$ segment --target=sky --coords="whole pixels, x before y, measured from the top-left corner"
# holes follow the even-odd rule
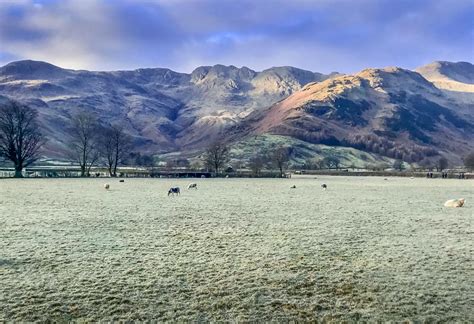
[[[15,60],[29,59],[45,61],[66,68],[96,70],[119,70],[147,67],[165,67],[181,72],[190,72],[198,66],[220,64],[248,67],[260,71],[273,66],[293,66],[317,72],[328,73],[334,71],[350,73],[369,67],[397,66],[412,69],[436,60],[474,62],[474,0],[0,0],[0,66]]]

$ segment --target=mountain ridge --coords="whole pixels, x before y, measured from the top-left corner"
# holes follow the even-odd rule
[[[93,111],[102,122],[121,122],[133,137],[137,149],[146,152],[167,152],[203,149],[211,141],[218,138],[232,140],[257,134],[272,133],[324,144],[352,146],[383,155],[389,154],[383,150],[368,148],[352,142],[356,135],[388,141],[396,134],[405,137],[405,141],[398,141],[398,146],[409,145],[427,151],[431,148],[445,155],[453,154],[452,160],[458,161],[471,146],[461,139],[471,139],[472,114],[473,92],[468,91],[474,78],[473,65],[466,62],[435,62],[412,71],[396,67],[366,69],[354,74],[332,73],[328,75],[287,66],[270,68],[259,72],[243,67],[217,65],[196,67],[191,73],[182,73],[163,68],[145,68],[117,71],[95,71],[63,69],[45,62],[26,60],[10,63],[0,68],[0,95],[25,102],[38,110],[47,136],[54,140],[48,144],[49,155],[60,155],[67,145],[68,134],[64,126],[72,115],[80,111]],[[452,148],[438,135],[442,131],[452,138]],[[407,151],[400,156],[410,160],[420,160]],[[350,139],[347,129],[354,133]]]
[[[463,105],[462,101],[456,102],[450,97],[445,96],[443,89],[438,88],[416,72],[399,68],[390,67],[381,69],[366,69],[353,75],[344,75],[320,82],[306,85],[303,89],[274,105],[249,117],[245,130],[247,135],[259,135],[267,133],[288,136],[314,143],[353,147],[379,154],[412,162],[419,162],[425,158],[441,153],[453,161],[460,163],[460,158],[474,148],[474,128],[473,107],[469,106],[459,109]]]
[[[25,60],[10,63],[0,68],[0,94],[23,101],[39,108],[40,117],[46,125],[46,135],[52,137],[67,138],[67,134],[56,124],[69,120],[73,112],[85,111],[94,111],[100,120],[125,123],[128,132],[133,136],[139,149],[146,151],[166,151],[175,150],[186,143],[195,143],[201,146],[206,140],[206,136],[217,136],[229,125],[237,122],[252,110],[263,108],[299,89],[305,84],[297,78],[302,74],[305,80],[321,80],[326,76],[299,69],[280,67],[259,72],[243,67],[217,65],[197,68],[189,74],[176,72],[165,68],[152,68],[110,72],[63,69],[48,63],[37,61]],[[67,143],[55,142],[55,147],[48,147],[53,153],[63,151]],[[270,82],[273,88],[268,88],[261,78]],[[196,134],[201,134],[202,140],[195,140]],[[189,128],[189,132],[183,131]],[[258,76],[262,77],[254,80]]]

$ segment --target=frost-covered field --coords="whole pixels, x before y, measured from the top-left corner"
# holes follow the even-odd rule
[[[423,179],[321,177],[317,179],[198,179],[198,191],[184,191],[180,197],[167,198],[166,191],[172,185],[184,186],[190,181],[166,179],[126,179],[124,184],[111,179],[0,180],[0,320],[108,320],[121,319],[173,321],[332,320],[457,321],[474,323],[474,181]],[[466,197],[466,207],[457,209],[443,208],[445,199]],[[111,182],[111,191],[105,191],[102,184]],[[327,192],[320,189],[322,181],[329,185]]]

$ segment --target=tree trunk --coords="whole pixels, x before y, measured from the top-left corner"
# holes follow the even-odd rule
[[[117,177],[117,171],[119,160],[119,149],[120,151],[119,144],[119,140],[116,141],[115,154],[115,158],[113,162],[113,177]]]
[[[14,177],[17,178],[23,178],[22,169],[24,169],[20,166],[15,166],[15,172]]]
[[[86,153],[86,145],[84,145],[84,147],[82,149],[82,154],[81,171],[81,177],[85,177],[86,173],[86,166],[87,162]]]
[[[116,159],[113,166],[112,177],[117,177],[118,159],[117,161]]]
[[[88,165],[87,168],[86,176],[89,177],[90,177],[90,171],[92,167],[93,162],[90,162],[92,163]]]

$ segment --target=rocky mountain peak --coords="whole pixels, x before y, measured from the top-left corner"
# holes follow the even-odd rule
[[[226,84],[229,80],[236,84],[243,82],[248,82],[258,73],[246,67],[238,68],[234,66],[227,66],[219,64],[212,66],[202,66],[195,69],[191,74],[191,82],[197,84],[206,84],[219,85]]]
[[[435,87],[418,73],[414,71],[409,70],[398,67],[387,67],[385,68],[374,68],[366,69],[356,74],[356,75],[368,81],[372,88],[390,92],[399,92],[399,90],[411,92],[425,91],[432,93],[436,91]]]
[[[464,83],[470,84],[474,84],[474,65],[468,62],[456,62],[436,61],[429,64],[418,68],[415,70],[429,80],[444,80],[448,79],[459,82]]]

